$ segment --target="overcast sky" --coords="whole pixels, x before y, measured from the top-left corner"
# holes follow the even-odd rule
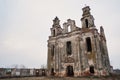
[[[76,25],[80,27],[81,27],[81,22],[80,20],[82,16],[82,8],[85,7],[85,4],[91,8],[91,14],[94,16],[95,20],[95,24],[99,31],[101,24],[104,28],[107,40],[108,52],[109,52],[110,62],[113,67],[114,68],[118,68],[120,69],[120,32],[120,0],[0,0],[0,67],[11,67],[16,64],[20,65],[24,65],[29,68],[38,68],[42,66],[40,65],[47,65],[47,43],[48,37],[51,33],[50,34],[50,29],[52,26],[52,21],[57,15],[61,22],[60,21],[61,27],[64,21],[65,23],[68,18],[72,19],[76,21]]]

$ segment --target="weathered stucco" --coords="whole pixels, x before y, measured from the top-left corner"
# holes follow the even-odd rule
[[[65,77],[63,76],[82,76],[95,75],[99,76],[100,75],[109,75],[110,70],[110,66],[108,54],[106,42],[106,40],[103,27],[100,27],[100,34],[98,31],[95,26],[93,16],[91,15],[89,6],[87,6],[82,9],[83,10],[83,14],[81,20],[82,24],[82,28],[77,27],[74,20],[69,19],[63,24],[63,28],[62,29],[59,23],[60,21],[57,17],[53,20],[53,24],[51,30],[51,35],[49,36],[48,45],[48,67],[49,75]],[[68,29],[70,26],[70,32]]]

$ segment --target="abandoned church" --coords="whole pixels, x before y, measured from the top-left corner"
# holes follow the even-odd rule
[[[105,36],[103,27],[101,25],[99,33],[94,23],[94,17],[91,15],[89,6],[87,6],[83,8],[82,9],[83,12],[81,20],[82,26],[81,28],[76,26],[75,21],[70,19],[66,20],[68,21],[64,23],[63,24],[62,28],[59,23],[61,22],[57,16],[53,21],[53,24],[51,29],[51,35],[49,36],[48,43],[48,64],[47,62],[48,67],[48,71],[49,75],[57,76],[61,77],[70,76],[76,76],[74,77],[81,76],[93,75],[97,76],[102,75],[104,76],[109,75],[110,71],[110,65],[108,53],[106,41],[106,37]]]

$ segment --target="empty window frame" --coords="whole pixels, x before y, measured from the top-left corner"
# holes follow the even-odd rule
[[[66,47],[67,55],[71,55],[72,53],[71,42],[69,40],[66,44],[67,46]]]
[[[68,26],[68,32],[71,32],[71,28],[72,27]]]
[[[51,52],[51,56],[53,57],[55,52],[55,46],[53,44]]]
[[[90,52],[92,51],[91,41],[90,37],[87,37],[86,39],[86,43],[87,51]]]
[[[53,30],[53,36],[55,36],[55,30]]]
[[[88,19],[85,19],[86,28],[88,28]]]

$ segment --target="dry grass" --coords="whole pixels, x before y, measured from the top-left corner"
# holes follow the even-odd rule
[[[120,76],[116,76],[102,77],[95,77],[91,76],[93,77],[66,77],[62,78],[54,77],[31,77],[17,78],[12,78],[0,79],[1,80],[120,80]]]

